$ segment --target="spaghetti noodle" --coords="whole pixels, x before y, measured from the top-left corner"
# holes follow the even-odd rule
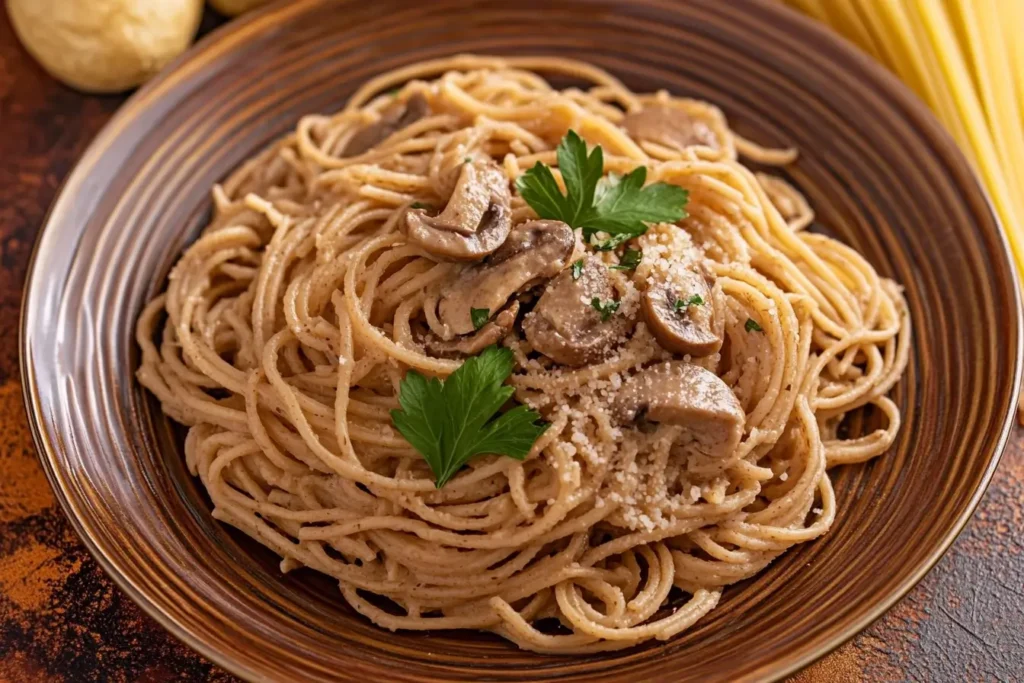
[[[725,586],[756,574],[789,547],[821,536],[837,517],[828,467],[868,460],[889,448],[901,423],[898,408],[886,395],[908,363],[910,325],[900,287],[878,275],[856,251],[806,228],[814,218],[800,193],[777,177],[755,175],[737,160],[740,154],[763,164],[787,164],[794,152],[763,149],[731,132],[720,110],[702,101],[632,93],[606,71],[565,59],[460,56],[396,70],[366,83],[338,114],[305,116],[293,131],[213,188],[214,216],[170,274],[168,286],[141,314],[136,331],[143,358],[137,378],[160,399],[165,414],[189,427],[185,447],[188,467],[205,485],[218,519],[239,529],[280,555],[282,572],[305,566],[333,576],[351,607],[386,629],[485,629],[537,652],[591,652],[673,637],[715,607]],[[476,458],[440,489],[423,460],[391,423],[401,380],[408,370],[444,377],[459,367],[463,355],[442,344],[457,339],[439,306],[468,270],[477,267],[427,255],[409,236],[410,215],[444,205],[455,191],[463,163],[500,169],[497,194],[508,197],[513,226],[537,219],[533,208],[512,190],[514,180],[539,161],[556,168],[555,147],[569,129],[603,150],[606,174],[647,167],[649,179],[689,190],[688,217],[676,224],[655,224],[634,241],[644,260],[602,275],[618,303],[606,354],[579,362],[557,362],[540,353],[521,323],[545,282],[521,290],[499,341],[515,355],[515,399],[538,410],[550,424],[524,461],[494,455]],[[680,440],[687,429],[670,421],[616,419],[615,402],[654,367],[699,367],[738,404],[739,440],[710,462]],[[668,350],[642,309],[651,283],[679,262],[696,263],[712,294],[685,301],[717,306],[719,339],[712,352],[682,354]],[[623,124],[629,114],[660,108],[690,125],[693,143],[629,134]],[[577,238],[572,258],[611,266],[621,254],[593,249]],[[538,73],[586,81],[589,88],[554,89]],[[877,429],[862,428],[859,409],[868,405],[884,418]]]

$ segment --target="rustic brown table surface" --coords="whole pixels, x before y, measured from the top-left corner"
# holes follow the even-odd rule
[[[51,80],[18,44],[5,12],[0,19],[0,358],[0,681],[15,683],[99,681],[234,681],[233,677],[175,640],[114,586],[83,547],[53,497],[37,460],[22,402],[18,363],[18,327],[23,285],[32,247],[46,212],[61,183],[87,145],[123,101],[123,96],[85,96]],[[978,513],[955,545],[918,587],[877,623],[843,647],[793,679],[800,682],[891,681],[1024,681],[1024,432],[1017,429]],[[211,14],[204,19],[204,32],[223,20]]]

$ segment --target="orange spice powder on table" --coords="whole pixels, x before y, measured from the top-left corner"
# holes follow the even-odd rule
[[[38,461],[21,398],[21,385],[16,382],[9,382],[0,387],[0,524],[19,520],[46,510],[55,504],[49,485]]]

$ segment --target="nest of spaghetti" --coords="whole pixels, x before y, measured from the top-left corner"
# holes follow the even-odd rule
[[[765,149],[736,135],[714,105],[661,92],[638,95],[598,67],[563,59],[459,57],[402,68],[366,83],[337,114],[306,116],[295,129],[213,188],[214,217],[170,273],[167,287],[139,316],[137,338],[143,354],[137,378],[158,398],[166,415],[187,426],[186,459],[213,502],[213,515],[280,554],[282,572],[305,566],[334,577],[351,607],[386,629],[483,629],[536,652],[573,653],[612,649],[679,634],[715,607],[725,586],[754,575],[789,548],[824,534],[837,518],[829,467],[868,460],[889,448],[899,427],[899,409],[887,395],[907,363],[910,326],[901,291],[854,250],[810,228],[815,218],[805,198],[778,174],[755,173],[741,159],[765,168],[791,163],[796,151]],[[409,372],[442,380],[494,347],[510,358],[511,401],[536,412],[548,424],[520,458],[480,452],[443,481],[394,420]],[[685,208],[676,220],[660,220],[638,199],[629,218],[643,226],[623,237],[609,215],[622,216],[627,191],[643,194],[685,190]],[[553,209],[528,191],[530,170],[558,186]],[[877,416],[870,427],[847,428],[865,406]],[[551,76],[583,85],[556,88],[544,78]],[[572,140],[585,156],[562,155]],[[599,166],[585,170],[599,147]]]

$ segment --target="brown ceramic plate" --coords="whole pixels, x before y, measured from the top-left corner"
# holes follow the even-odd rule
[[[24,309],[22,343],[25,393],[43,463],[64,509],[103,566],[141,606],[185,642],[242,677],[265,680],[369,679],[386,680],[758,680],[782,677],[827,652],[875,619],[920,579],[949,545],[974,510],[1005,443],[1021,370],[1021,328],[1014,272],[996,220],[965,160],[921,104],[887,74],[838,39],[773,2],[514,0],[403,2],[396,0],[307,1],[267,10],[214,33],[128,102],[92,146],[68,180],[38,242]],[[469,632],[390,633],[373,626],[344,605],[332,581],[307,571],[281,576],[273,556],[210,518],[208,501],[185,470],[179,435],[132,377],[139,356],[133,340],[133,320],[209,213],[209,187],[306,113],[338,109],[359,83],[388,68],[456,52],[559,54],[591,60],[639,90],[667,89],[717,102],[740,132],[766,144],[799,146],[803,154],[789,172],[835,235],[859,249],[881,272],[904,284],[916,329],[912,361],[895,394],[906,420],[892,451],[869,464],[835,471],[840,515],[828,536],[790,552],[757,577],[727,590],[721,605],[693,629],[670,641],[597,656],[551,657],[517,651],[494,637]]]

